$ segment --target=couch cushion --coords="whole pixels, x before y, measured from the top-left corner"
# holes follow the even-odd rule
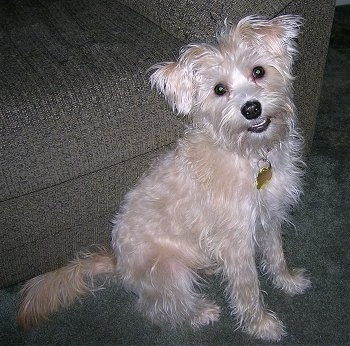
[[[0,167],[0,200],[6,200],[62,183],[146,153],[173,141],[182,129],[182,123],[170,113],[166,106],[149,88],[146,75],[147,70],[153,63],[176,54],[181,43],[147,20],[116,1],[72,0],[35,2],[27,0],[4,3],[0,9],[1,30],[0,35]]]
[[[1,255],[0,264],[0,287],[9,285],[53,269],[74,258],[74,253],[93,244],[108,244],[110,239],[110,223],[122,197],[128,189],[148,167],[150,161],[160,154],[160,151],[154,151],[84,176],[38,191],[2,202],[0,206],[0,251]]]

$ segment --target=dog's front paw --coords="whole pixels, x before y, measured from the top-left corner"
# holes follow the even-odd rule
[[[307,278],[305,273],[305,269],[297,268],[295,268],[282,277],[279,277],[277,282],[276,285],[277,287],[282,289],[286,294],[292,295],[303,294],[307,288],[311,287],[311,281]]]
[[[243,330],[254,337],[267,341],[278,341],[286,334],[284,326],[282,322],[271,312],[263,312],[259,318],[255,319],[248,324],[250,325],[245,326]]]

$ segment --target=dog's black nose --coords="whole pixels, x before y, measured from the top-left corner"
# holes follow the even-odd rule
[[[260,116],[262,111],[262,109],[261,105],[259,101],[248,101],[242,106],[241,111],[242,115],[247,119],[254,119]]]

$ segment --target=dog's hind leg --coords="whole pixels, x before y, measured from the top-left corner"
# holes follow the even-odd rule
[[[157,324],[168,323],[174,326],[188,321],[194,328],[209,324],[219,319],[220,308],[213,303],[205,299],[204,296],[196,292],[195,289],[200,283],[200,277],[185,263],[187,259],[173,251],[168,252],[163,249],[150,256],[143,257],[142,267],[140,272],[136,274],[135,262],[133,266],[134,280],[137,276],[137,281],[134,281],[130,288],[138,295],[138,307],[141,312],[153,322]]]

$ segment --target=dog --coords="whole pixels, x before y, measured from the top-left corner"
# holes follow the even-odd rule
[[[298,52],[296,42],[304,20],[298,15],[283,15],[270,19],[254,16],[245,17],[235,25],[225,23],[224,27],[217,35],[217,44],[190,44],[182,49],[177,61],[154,65],[150,79],[151,85],[161,93],[174,111],[183,115],[191,115],[192,122],[174,149],[155,161],[149,170],[127,194],[119,212],[113,221],[111,249],[83,254],[64,267],[29,280],[21,291],[21,301],[18,313],[18,323],[25,328],[48,318],[49,314],[63,306],[67,306],[75,299],[94,290],[93,279],[98,275],[116,277],[126,289],[137,294],[137,308],[154,323],[177,326],[188,323],[195,328],[213,323],[219,319],[220,307],[195,289],[202,283],[203,274],[219,274],[225,283],[227,300],[241,328],[250,335],[260,339],[278,341],[285,333],[285,327],[275,314],[266,308],[259,288],[258,268],[271,279],[273,285],[290,295],[301,294],[312,284],[303,269],[288,270],[282,248],[281,226],[289,220],[290,209],[300,201],[304,168],[302,157],[302,137],[298,128],[292,85],[293,80],[292,67]],[[256,258],[260,259],[260,265],[256,266]]]

